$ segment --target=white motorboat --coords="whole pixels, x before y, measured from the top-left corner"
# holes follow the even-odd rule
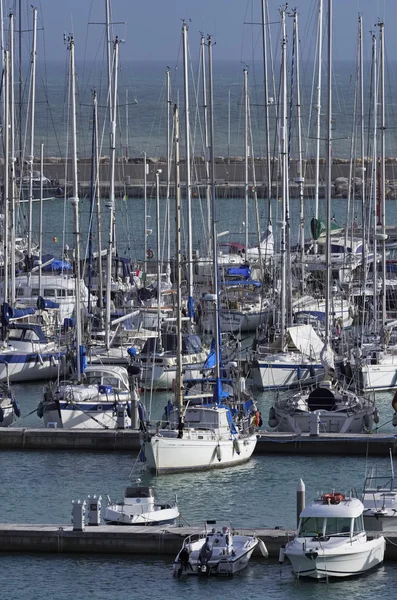
[[[135,428],[144,420],[144,409],[140,402],[137,385],[138,368],[131,366],[128,370],[122,366],[99,365],[90,365],[85,368],[83,383],[79,383],[73,380],[64,380],[47,387],[44,394],[44,398],[39,404],[37,410],[38,417],[43,417],[45,427],[97,429],[117,429],[130,427]]]
[[[361,575],[383,563],[385,548],[385,538],[381,536],[368,540],[363,518],[364,506],[359,499],[352,497],[346,497],[340,493],[324,494],[312,503],[304,508],[300,516],[298,531],[296,537],[285,546],[285,554],[291,563],[293,572],[296,576],[317,579],[339,578]]]
[[[130,486],[126,488],[123,502],[112,503],[108,496],[108,504],[102,511],[102,517],[105,523],[112,525],[147,526],[167,524],[168,525],[175,525],[180,514],[176,501],[159,502],[155,500],[153,487],[141,486],[141,479],[137,479],[136,486]]]
[[[397,531],[397,488],[395,484],[393,460],[390,452],[391,474],[387,476],[378,474],[377,470],[373,468],[368,472],[365,480],[361,498],[364,508],[364,524],[366,528],[371,531]]]
[[[318,385],[290,396],[279,397],[269,411],[269,426],[281,432],[306,433],[316,434],[321,433],[359,433],[371,430],[374,422],[378,422],[379,418],[374,399],[357,395],[353,392],[343,388],[334,380],[326,379]]]
[[[264,543],[254,535],[243,535],[236,532],[229,526],[216,527],[216,521],[207,521],[205,532],[199,535],[195,534],[186,538],[174,562],[174,575],[178,577],[186,575],[203,575],[207,576],[216,575],[232,576],[246,567],[256,547],[260,542],[262,552],[266,557],[267,551]]]

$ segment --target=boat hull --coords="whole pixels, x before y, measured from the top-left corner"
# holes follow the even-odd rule
[[[251,373],[255,387],[259,388],[263,391],[272,389],[289,388],[298,386],[315,384],[321,381],[324,376],[324,367],[320,364],[306,364],[268,363],[256,360],[251,368]]]
[[[106,402],[97,402],[78,403],[70,404],[63,402],[58,403],[54,402],[46,407],[43,416],[44,426],[47,427],[71,429],[114,429],[127,428],[131,427],[131,420],[128,416],[125,410],[122,418],[123,426],[114,409],[114,403]]]
[[[128,512],[122,512],[115,507],[109,506],[103,511],[103,519],[106,524],[113,525],[142,526],[151,526],[166,525],[175,526],[177,520],[179,516],[179,511],[175,506],[174,508],[162,509],[139,514],[128,514]]]
[[[0,382],[21,382],[55,378],[60,374],[64,374],[66,362],[65,356],[58,353],[52,354],[45,354],[33,353],[29,354],[21,353],[7,353],[7,355],[0,355]]]
[[[257,441],[256,434],[238,440],[238,448],[233,439],[217,439],[216,435],[210,436],[198,430],[193,432],[185,432],[182,439],[172,436],[165,436],[155,435],[144,443],[144,452],[148,468],[158,474],[194,470],[222,468],[242,463],[250,459],[254,451]]]
[[[293,573],[299,577],[311,578],[318,580],[320,579],[350,577],[366,573],[382,564],[384,558],[385,544],[385,538],[382,537],[362,543],[356,540],[349,544],[344,544],[343,548],[337,549],[332,548],[329,550],[318,548],[302,549],[301,537],[299,542],[295,541],[291,544],[290,548],[286,547],[286,555],[292,566]]]

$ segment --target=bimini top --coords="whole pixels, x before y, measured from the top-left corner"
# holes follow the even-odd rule
[[[356,498],[345,498],[341,494],[331,493],[324,495],[307,506],[304,509],[301,513],[300,517],[314,517],[327,518],[331,517],[346,518],[355,518],[361,515],[364,511],[364,507],[361,501]],[[334,496],[342,496],[343,499],[336,503],[331,503]]]

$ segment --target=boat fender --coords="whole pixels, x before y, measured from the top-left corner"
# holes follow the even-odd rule
[[[392,424],[395,428],[397,425],[397,413],[394,413],[392,421]]]
[[[262,539],[258,538],[258,547],[261,553],[264,558],[268,558],[269,557],[269,553],[265,544]],[[281,547],[280,550],[281,552]]]
[[[233,445],[234,449],[238,456],[241,452],[239,441],[235,438],[233,441]]]
[[[368,414],[365,414],[363,420],[364,426],[368,431],[370,428],[370,424],[371,426],[370,419],[370,418]]]
[[[285,555],[285,547],[283,544],[280,548],[279,553],[279,563],[280,565],[284,563]]]
[[[296,370],[297,377],[298,382],[301,378],[301,370],[300,366],[297,366],[297,372]]]
[[[147,258],[149,259],[153,259],[154,255],[154,254],[153,250],[149,248],[146,253],[147,254]]]
[[[4,327],[6,327],[9,323],[10,319],[12,316],[12,309],[8,303],[4,302],[1,306],[1,322]]]
[[[310,365],[309,372],[311,378],[314,378],[316,374],[316,373],[315,369],[313,365]]]
[[[129,401],[126,406],[126,408],[127,416],[131,419],[132,410],[131,409],[131,404]]]
[[[379,412],[377,408],[375,408],[373,416],[373,420],[375,424],[378,424],[379,422]]]
[[[397,389],[392,400],[392,406],[395,412],[397,412]]]
[[[4,418],[4,411],[2,407],[0,407],[0,423],[3,422]]]
[[[13,399],[12,402],[13,409],[16,416],[18,419],[21,415],[21,412],[19,404],[17,400],[15,399]]]
[[[42,401],[40,401],[36,411],[38,417],[41,418],[43,417],[44,411],[44,405]]]
[[[222,459],[222,454],[220,445],[218,444],[216,448],[216,455],[219,463]]]
[[[278,421],[277,419],[275,410],[273,406],[269,408],[269,417],[268,421],[269,427],[273,428],[277,426],[278,425]]]

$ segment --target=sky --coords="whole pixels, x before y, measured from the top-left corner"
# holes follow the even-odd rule
[[[111,0],[113,21],[116,34],[125,41],[120,53],[124,60],[162,60],[170,62],[181,54],[180,37],[182,18],[189,22],[189,42],[192,54],[199,46],[200,32],[212,35],[215,42],[214,51],[214,60],[224,60],[249,61],[260,48],[260,29],[259,24],[262,0]],[[43,30],[39,32],[39,55],[41,46],[47,59],[63,60],[66,52],[62,34],[74,33],[76,56],[82,60],[95,58],[101,51],[104,29],[102,24],[105,19],[105,0],[37,0],[36,5],[39,12],[39,23]],[[379,19],[385,20],[385,36],[388,57],[397,56],[397,38],[394,33],[397,23],[397,0],[333,0],[334,24],[334,60],[355,59],[358,12],[363,16],[365,45],[368,56],[371,40],[370,32]],[[301,42],[307,42],[315,30],[318,0],[297,0],[289,4],[290,8],[296,7],[300,16]],[[27,30],[30,25],[32,0],[28,2],[22,0],[23,9],[22,28]],[[271,21],[279,21],[280,0],[268,0]],[[9,0],[8,6],[3,0],[6,15],[13,4],[17,7],[19,0]],[[278,25],[273,24],[271,28],[277,41]],[[325,10],[329,0],[324,0]],[[30,46],[26,40],[26,49]]]

